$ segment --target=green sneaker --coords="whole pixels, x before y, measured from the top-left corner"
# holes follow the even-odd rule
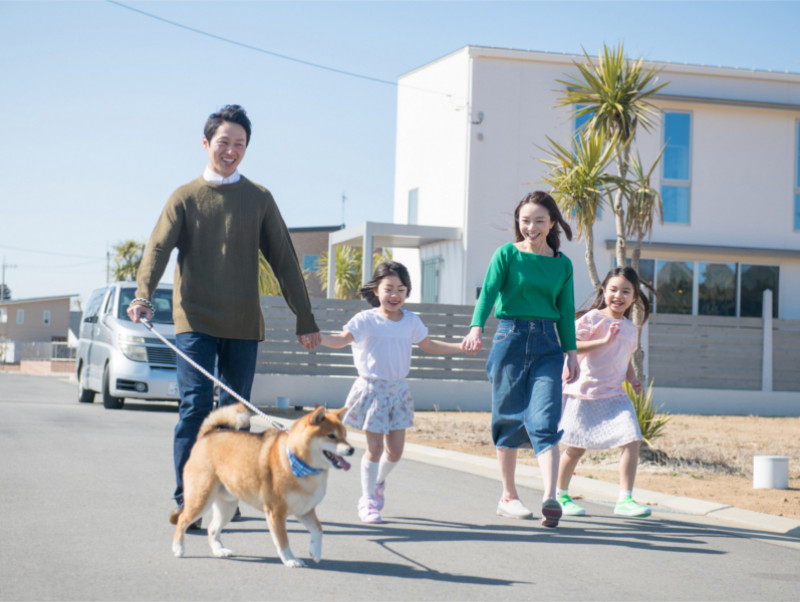
[[[573,516],[584,516],[586,513],[585,509],[574,502],[568,494],[557,495],[556,498],[562,508],[564,515]]]
[[[632,497],[628,497],[617,502],[615,506],[614,513],[616,515],[628,517],[646,517],[651,515],[651,509],[634,501]]]

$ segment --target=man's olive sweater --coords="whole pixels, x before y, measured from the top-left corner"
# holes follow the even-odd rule
[[[220,338],[264,340],[265,328],[258,289],[259,248],[272,268],[288,305],[297,317],[296,334],[306,334],[318,331],[313,315],[304,279],[286,226],[270,191],[244,178],[233,184],[211,184],[201,177],[175,190],[169,199],[151,235],[137,274],[137,297],[150,299],[167,266],[173,248],[179,249],[174,277],[173,308],[176,333],[197,332]]]

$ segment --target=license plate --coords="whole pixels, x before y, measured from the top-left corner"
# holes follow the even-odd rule
[[[178,392],[178,386],[177,382],[171,382],[169,385],[168,391],[168,395],[177,397],[179,393]]]

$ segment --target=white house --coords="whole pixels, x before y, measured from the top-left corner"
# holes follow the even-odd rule
[[[763,289],[773,289],[775,318],[800,320],[800,75],[704,66],[659,63],[659,82],[671,82],[652,101],[662,112],[650,133],[639,130],[637,149],[648,166],[666,141],[667,148],[655,182],[664,200],[665,223],[656,225],[643,251],[642,273],[660,289],[655,312],[699,315],[760,316]],[[394,215],[394,224],[445,227],[460,234],[409,249],[395,249],[395,257],[408,265],[417,284],[411,299],[453,304],[473,304],[494,249],[512,239],[513,209],[528,191],[547,188],[540,181],[547,167],[541,161],[548,136],[566,145],[576,126],[567,108],[553,109],[564,88],[556,80],[577,72],[572,62],[586,60],[580,56],[467,46],[404,75],[399,78]],[[611,210],[605,209],[595,228],[595,256],[601,277],[613,266],[615,230]],[[580,240],[562,246],[575,265],[576,304],[580,304],[592,294]]]

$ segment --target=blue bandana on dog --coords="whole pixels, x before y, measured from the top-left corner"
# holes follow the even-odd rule
[[[286,449],[292,472],[293,475],[297,477],[304,477],[319,474],[323,472],[323,470],[314,468],[308,465],[299,458],[293,454],[288,445]]]

